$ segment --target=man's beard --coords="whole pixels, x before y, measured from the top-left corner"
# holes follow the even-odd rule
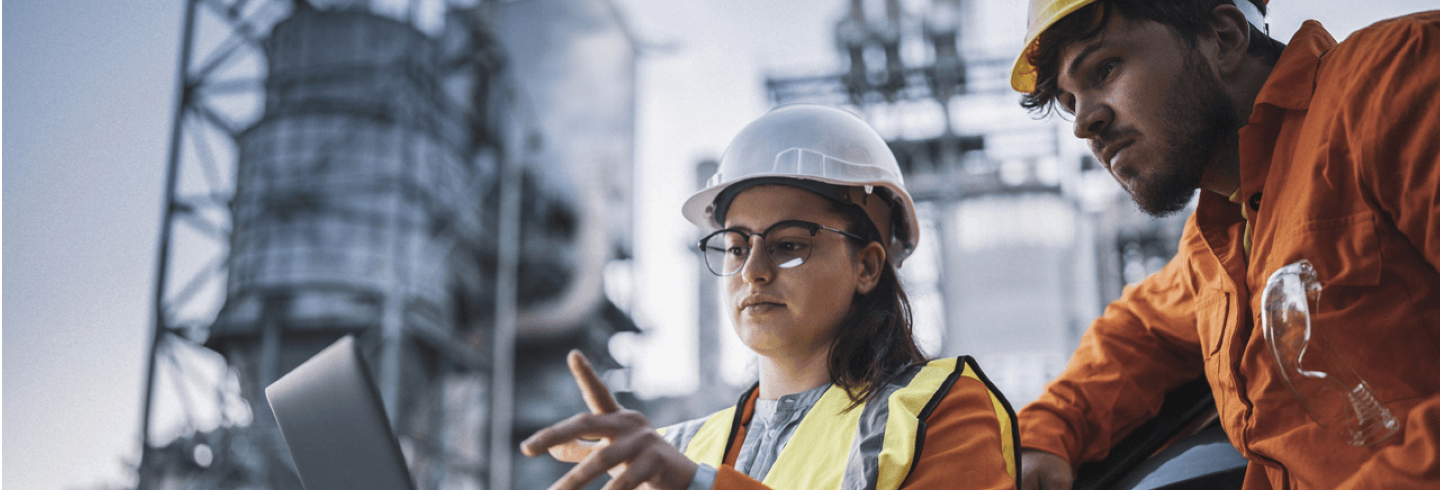
[[[1233,111],[1233,103],[1209,67],[1193,50],[1186,54],[1184,70],[1168,90],[1161,113],[1162,120],[1170,122],[1162,130],[1170,144],[1161,162],[1156,162],[1157,170],[1146,178],[1136,177],[1128,189],[1134,201],[1142,211],[1155,217],[1165,217],[1185,208],[1202,182],[1207,167],[1218,153],[1236,144],[1239,124]]]

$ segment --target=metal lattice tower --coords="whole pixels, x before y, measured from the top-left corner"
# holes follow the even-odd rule
[[[516,255],[504,260],[506,236],[486,238],[482,230],[508,227],[510,242],[518,235],[518,186],[495,185],[516,179],[527,150],[524,116],[505,95],[500,56],[475,17],[478,6],[443,1],[323,2],[264,0],[190,0],[187,5],[156,279],[153,334],[142,420],[141,488],[299,488],[262,393],[263,387],[343,334],[356,334],[371,361],[385,403],[420,488],[480,486],[488,479],[490,404],[474,402],[500,390],[491,374],[513,370],[493,365],[492,347],[512,345],[484,328],[507,322],[493,316],[495,290],[513,290],[483,279],[515,280]]]

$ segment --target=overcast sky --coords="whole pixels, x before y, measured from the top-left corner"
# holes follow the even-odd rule
[[[3,7],[3,332],[3,486],[17,489],[58,490],[126,480],[123,463],[138,461],[138,427],[166,156],[174,99],[175,70],[183,3],[179,1],[8,0]],[[691,232],[677,210],[693,183],[693,164],[699,157],[717,157],[732,134],[766,109],[761,77],[774,72],[815,73],[837,68],[830,28],[847,3],[843,0],[774,1],[616,0],[641,40],[661,46],[642,57],[638,75],[637,194],[635,316],[656,338],[690,338],[695,319],[693,305],[669,303],[665,293],[693,291],[694,276],[673,271],[694,271],[683,245]],[[1286,40],[1304,18],[1320,18],[1338,39],[1374,20],[1434,6],[1431,0],[1356,1],[1352,0],[1292,1],[1274,2],[1271,20],[1275,35]],[[999,46],[1017,42],[1023,18],[988,21]]]

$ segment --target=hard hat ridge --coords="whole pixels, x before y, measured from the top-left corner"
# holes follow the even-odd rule
[[[889,258],[897,267],[913,249],[918,238],[918,224],[912,200],[904,186],[903,177],[893,153],[884,139],[859,117],[838,108],[814,104],[787,104],[775,108],[746,126],[735,136],[722,157],[716,173],[708,180],[706,188],[692,195],[681,209],[688,220],[707,231],[719,230],[723,225],[724,214],[731,198],[742,189],[761,183],[782,183],[807,189],[837,201],[854,204],[862,208],[880,233]],[[876,187],[885,189],[889,199],[870,199],[870,194],[878,194]]]

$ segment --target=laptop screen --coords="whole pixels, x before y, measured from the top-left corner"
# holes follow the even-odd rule
[[[392,434],[382,401],[366,369],[353,336],[347,335],[311,358],[266,388],[265,393],[305,490],[414,489],[400,446]]]

